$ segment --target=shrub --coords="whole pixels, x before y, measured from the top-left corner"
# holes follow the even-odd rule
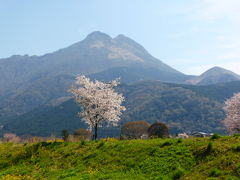
[[[104,144],[104,141],[101,141],[97,147],[98,148],[102,148],[100,147],[104,146],[105,142]]]
[[[172,143],[168,141],[165,142],[160,146],[163,147],[172,145]]]
[[[160,138],[169,137],[169,131],[167,126],[163,123],[157,122],[159,123],[155,123],[153,124],[149,127],[148,132],[149,137],[156,137]]]
[[[179,138],[178,140],[177,138],[177,143],[182,143],[183,141],[183,139]]]
[[[81,140],[81,144],[83,147],[86,143],[84,140]]]
[[[232,150],[236,152],[240,152],[240,144],[235,144],[237,145],[233,145]]]
[[[211,136],[210,140],[211,139],[212,140],[217,139],[222,137],[219,135],[220,134],[215,133]]]
[[[208,154],[212,152],[213,150],[213,143],[211,142],[209,142],[205,152],[205,154]]]
[[[224,174],[223,173],[221,170],[220,170],[216,168],[212,169],[211,168],[209,175],[209,177],[218,177]]]
[[[240,135],[240,133],[237,133],[233,134],[233,137],[239,137]]]
[[[121,139],[137,139],[142,138],[140,137],[144,134],[147,134],[148,129],[150,126],[150,124],[144,121],[132,121],[134,122],[129,122],[123,125],[123,127],[121,129]]]
[[[237,175],[238,175],[239,178],[240,176],[240,164],[239,164],[236,169],[237,170],[235,170]]]
[[[177,180],[181,178],[184,174],[184,169],[180,168],[177,168],[174,172],[172,176],[172,178],[173,180]]]

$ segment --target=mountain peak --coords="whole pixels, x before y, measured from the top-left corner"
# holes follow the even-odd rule
[[[131,39],[123,34],[120,34],[113,39],[117,40],[131,40]]]
[[[130,38],[122,34],[119,34],[118,36],[113,39],[119,46],[129,49],[134,52],[138,54],[148,54],[148,53],[144,47],[137,42]]]
[[[205,72],[204,73],[209,72],[218,71],[216,72],[222,71],[220,72],[224,71],[228,71],[229,73],[229,70],[223,68],[218,66],[216,66],[211,68]]]
[[[89,41],[96,40],[111,40],[112,38],[107,34],[99,31],[95,31],[91,33],[86,37],[86,40],[91,40]]]
[[[200,75],[203,76],[208,76],[210,75],[215,76],[221,74],[228,74],[239,78],[240,76],[233,72],[229,70],[225,69],[221,67],[216,66],[206,71],[202,74]]]
[[[122,34],[119,34],[118,36],[114,38],[115,41],[121,43],[125,43],[135,46],[140,46],[143,47],[137,43],[137,42],[130,38]]]
[[[237,74],[233,72],[228,70],[221,67],[216,66],[206,71],[199,76],[188,81],[193,84],[204,85],[215,84],[219,83],[235,81],[240,80],[240,76]]]

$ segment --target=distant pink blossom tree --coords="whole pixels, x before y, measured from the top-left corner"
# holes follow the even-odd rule
[[[226,117],[224,121],[224,124],[229,132],[232,134],[233,133],[240,133],[240,93],[236,93],[238,94],[234,94],[234,96],[229,99],[225,102],[225,106],[224,108],[226,112]]]
[[[97,81],[92,81],[88,78],[84,76],[78,76],[75,83],[77,86],[70,89],[70,90],[74,95],[76,102],[81,106],[82,110],[79,114],[83,119],[90,127],[92,131],[93,136],[93,140],[96,140],[98,136],[98,127],[102,125],[103,122],[116,126],[118,122],[123,111],[125,111],[125,107],[121,105],[124,100],[124,98],[122,94],[117,93],[114,89],[119,83],[118,79],[112,81],[108,83],[106,83],[96,80]]]
[[[20,136],[19,138],[16,134],[12,133],[6,133],[5,135],[4,133],[3,140],[6,142],[17,142],[15,143],[20,142],[21,138],[20,140]]]

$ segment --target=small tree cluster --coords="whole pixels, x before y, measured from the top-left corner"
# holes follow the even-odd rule
[[[123,126],[121,129],[121,138],[124,139],[137,139],[142,138],[145,134],[148,137],[154,138],[155,137],[162,138],[169,137],[169,131],[167,126],[163,123],[157,122],[159,123],[155,123],[150,126],[150,124],[144,121],[136,121],[132,122],[129,122],[123,125]]]
[[[224,108],[226,112],[226,117],[224,121],[224,124],[227,129],[230,133],[240,133],[240,93],[238,93],[233,96],[233,97],[229,99],[225,102],[225,106]]]

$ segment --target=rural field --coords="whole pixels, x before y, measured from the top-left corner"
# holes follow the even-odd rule
[[[93,141],[69,142],[44,142],[29,144],[3,143],[0,146],[0,166],[1,170],[0,175],[0,180],[22,180],[45,179],[66,179],[70,180],[89,179],[125,179],[133,179],[137,180],[146,179],[166,180],[175,179],[197,180],[206,179],[222,179],[235,180],[240,179],[240,136],[236,135],[222,137],[215,135],[208,138],[201,138],[177,139],[171,138],[163,139],[135,140],[119,140],[112,138]]]

